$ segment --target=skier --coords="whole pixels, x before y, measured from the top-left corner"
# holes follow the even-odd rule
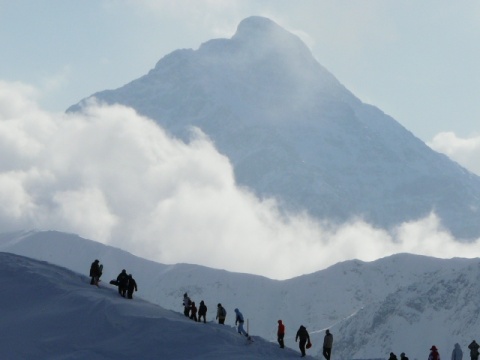
[[[90,275],[91,279],[90,284],[98,286],[99,279],[102,274],[103,265],[100,265],[98,259],[96,259],[91,265],[90,271]]]
[[[133,279],[132,274],[129,274],[128,276],[127,295],[128,299],[132,299],[133,297],[133,292],[138,290],[136,281]]]
[[[202,322],[206,323],[206,319],[207,307],[204,302],[203,299],[200,303],[198,313],[198,320],[200,323],[203,316],[204,321]]]
[[[188,297],[187,293],[184,293],[183,300],[184,311],[184,315],[187,317],[189,317],[191,302],[190,298]]]
[[[326,335],[324,336],[323,349],[323,356],[324,356],[326,360],[330,360],[333,343],[333,336],[330,332],[328,328],[326,331]]]
[[[235,324],[236,326],[238,323],[238,329],[237,329],[239,334],[244,334],[248,339],[249,337],[248,333],[244,330],[243,326],[244,322],[244,318],[243,315],[238,308],[235,308],[236,317]]]
[[[220,304],[222,303],[218,303],[217,308],[217,314],[216,319],[218,319],[218,323],[220,324],[224,324],[226,317],[226,311],[222,305]]]
[[[480,346],[474,339],[468,346],[468,347],[470,350],[470,354],[471,360],[478,360],[479,354],[479,350]]]
[[[191,306],[191,312],[190,319],[194,320],[196,322],[198,321],[197,316],[197,308],[195,304],[196,303],[192,301]]]
[[[123,297],[126,297],[127,288],[128,284],[128,276],[125,269],[122,270],[122,271],[117,277],[118,290],[119,294]]]
[[[451,360],[462,360],[463,358],[463,352],[461,349],[459,344],[457,343],[456,343],[452,352]]]
[[[437,349],[435,345],[433,345],[430,350],[431,351],[429,355],[428,360],[440,360],[440,354],[439,354]]]
[[[280,348],[284,348],[284,341],[285,331],[285,327],[282,321],[283,320],[278,320],[277,339],[278,342],[280,346]]]
[[[298,339],[300,339],[299,346],[299,348],[301,352],[301,357],[305,357],[306,355],[305,348],[307,343],[310,343],[310,339],[309,334],[306,328],[302,325],[301,325],[298,331],[297,331],[295,340],[297,343]]]

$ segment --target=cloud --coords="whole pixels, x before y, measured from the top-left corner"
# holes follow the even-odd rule
[[[443,153],[470,171],[480,176],[480,135],[476,135],[466,138],[461,138],[452,132],[443,132],[436,135],[428,144],[432,149],[438,152]]]
[[[28,86],[0,82],[0,204],[0,227],[3,232],[32,229],[65,231],[121,248],[143,257],[165,263],[185,262],[282,279],[319,270],[340,261],[355,258],[368,261],[399,252],[407,252],[442,257],[460,256],[471,257],[480,255],[478,243],[461,244],[444,231],[434,214],[414,222],[403,224],[391,232],[375,228],[359,219],[339,226],[315,220],[302,213],[286,215],[280,212],[274,199],[260,200],[247,190],[236,185],[231,164],[226,157],[218,153],[207,137],[197,130],[193,130],[191,141],[187,144],[170,137],[152,121],[123,106],[107,106],[91,103],[82,114],[56,114],[43,111],[36,105],[35,92]]]

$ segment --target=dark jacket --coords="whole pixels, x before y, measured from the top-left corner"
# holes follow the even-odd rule
[[[119,286],[123,288],[126,288],[128,284],[128,276],[126,272],[127,271],[123,271],[117,276],[118,286]]]
[[[207,307],[204,302],[203,299],[200,303],[198,311],[198,315],[206,315],[207,311]]]
[[[93,277],[99,277],[101,275],[100,272],[100,268],[98,260],[95,260],[91,265],[90,272],[90,276]]]
[[[296,337],[296,342],[299,338],[301,342],[306,341],[310,342],[310,339],[309,334],[306,328],[302,325],[297,332]]]
[[[136,282],[130,274],[128,277],[128,286],[127,288],[129,292],[133,293],[133,290],[137,291],[137,286]]]

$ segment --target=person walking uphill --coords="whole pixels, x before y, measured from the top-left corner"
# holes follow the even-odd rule
[[[278,342],[280,346],[280,348],[284,348],[284,341],[285,331],[285,327],[282,321],[283,320],[278,320],[277,339]]]
[[[184,311],[184,315],[187,317],[189,317],[190,309],[191,305],[191,301],[187,294],[188,293],[184,293],[183,300]]]
[[[118,290],[119,294],[123,297],[126,297],[127,288],[128,284],[128,274],[127,274],[125,269],[122,270],[122,271],[117,277]]]
[[[91,279],[90,284],[98,286],[98,283],[101,276],[102,275],[103,265],[100,265],[99,261],[97,258],[91,265],[90,271],[90,275]]]
[[[324,356],[326,360],[330,360],[333,343],[333,336],[330,332],[328,328],[326,331],[326,334],[324,338],[323,347],[323,356]]]
[[[310,343],[310,339],[309,334],[306,328],[302,325],[301,325],[298,331],[297,331],[295,340],[296,342],[300,340],[299,344],[299,348],[301,352],[301,357],[305,357],[306,355],[305,348],[307,343]]]
[[[136,281],[133,279],[132,274],[129,274],[128,276],[127,295],[128,299],[132,299],[133,297],[133,292],[138,290]]]
[[[206,323],[206,319],[207,307],[204,302],[203,299],[200,303],[198,311],[198,320],[200,323],[203,316],[203,322]]]
[[[222,306],[220,302],[217,306],[217,314],[216,319],[218,319],[218,323],[220,324],[224,324],[226,317],[226,311],[223,306]]]
[[[479,350],[480,346],[474,339],[468,346],[468,347],[470,350],[470,354],[471,360],[478,360],[479,354]]]
[[[428,360],[441,360],[440,358],[440,354],[439,354],[437,349],[435,345],[433,345],[430,350],[431,351],[429,355]]]
[[[243,326],[244,322],[244,318],[243,315],[237,307],[234,311],[235,311],[236,315],[235,325],[239,324],[238,325],[238,333],[245,335],[248,339],[249,336],[248,333],[244,330]]]

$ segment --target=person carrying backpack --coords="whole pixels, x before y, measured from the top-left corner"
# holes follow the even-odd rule
[[[203,299],[200,303],[198,313],[198,320],[200,323],[203,316],[203,322],[206,323],[206,319],[207,307],[204,302]]]
[[[470,354],[471,360],[478,360],[479,355],[479,351],[480,345],[474,340],[469,344],[468,348],[470,349]]]
[[[432,352],[430,352],[428,360],[440,360],[440,354],[439,354],[437,349],[435,345],[433,345],[430,350]]]
[[[98,283],[100,278],[102,274],[103,265],[100,265],[99,260],[97,259],[91,264],[90,273],[91,280],[90,283],[92,285],[96,285],[98,288]]]
[[[136,281],[133,279],[132,274],[129,274],[128,277],[127,293],[127,297],[128,299],[132,299],[133,297],[133,292],[138,290]]]
[[[184,293],[183,300],[184,311],[184,315],[187,317],[189,317],[190,309],[191,305],[191,301],[187,294],[188,293]]]
[[[128,284],[128,274],[127,274],[125,269],[122,270],[122,271],[117,277],[118,290],[119,294],[123,297],[126,297],[127,288]]]
[[[218,319],[218,323],[220,324],[224,324],[226,317],[227,312],[226,311],[224,307],[223,307],[220,302],[217,306],[217,314],[216,319]]]

